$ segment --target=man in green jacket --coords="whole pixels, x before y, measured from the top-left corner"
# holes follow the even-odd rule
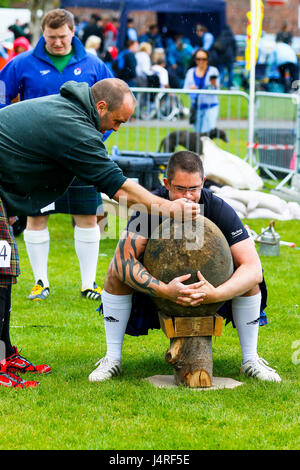
[[[146,211],[151,211],[152,204],[162,214],[166,214],[172,217],[181,216],[182,212],[189,218],[196,218],[199,213],[199,205],[182,199],[175,201],[168,201],[152,194],[139,185],[125,177],[117,165],[109,157],[100,135],[109,130],[117,131],[120,125],[128,120],[134,111],[135,99],[127,84],[119,79],[110,78],[99,81],[90,88],[87,83],[68,82],[61,87],[60,94],[29,100],[14,104],[0,111],[0,352],[4,350],[4,357],[0,364],[0,386],[20,388],[36,386],[38,381],[25,381],[12,372],[23,372],[48,373],[52,370],[46,364],[36,366],[20,356],[16,347],[11,345],[9,333],[9,326],[11,295],[11,285],[15,283],[19,270],[16,244],[9,226],[15,216],[31,213],[51,203],[64,193],[75,176],[95,186],[101,192],[116,200],[125,199],[128,206],[137,203],[143,204]]]
[[[68,81],[86,82],[91,86],[100,80],[114,77],[102,60],[86,51],[82,43],[75,35],[75,24],[73,14],[66,10],[59,8],[47,12],[41,21],[42,34],[36,46],[26,53],[20,54],[0,71],[0,87],[4,85],[3,95],[0,99],[0,108],[10,105],[18,95],[21,101],[59,93],[60,87]],[[50,286],[48,276],[48,256],[51,242],[48,227],[49,219],[53,213],[59,213],[72,214],[74,222],[74,246],[80,268],[81,296],[93,300],[101,300],[101,287],[96,285],[97,263],[100,246],[100,231],[97,222],[97,216],[102,214],[103,210],[101,196],[94,187],[74,177],[73,182],[63,196],[47,207],[27,217],[27,224],[24,233],[24,241],[33,273],[34,283],[27,299],[40,301],[47,298],[50,293]]]

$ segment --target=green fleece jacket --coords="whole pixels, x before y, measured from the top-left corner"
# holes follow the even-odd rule
[[[71,81],[63,85],[60,90],[60,94],[29,100],[14,104],[0,110],[0,196],[6,207],[8,215],[27,215],[53,202],[65,192],[75,176],[86,182],[95,186],[99,192],[105,193],[111,198],[123,184],[126,179],[119,167],[109,158],[100,133],[100,121],[90,89],[87,83],[79,83]]]

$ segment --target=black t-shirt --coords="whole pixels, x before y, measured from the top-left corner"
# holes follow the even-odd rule
[[[201,192],[201,195],[199,203],[201,206],[201,215],[203,215],[214,223],[221,231],[225,237],[229,245],[229,247],[245,239],[249,238],[248,232],[243,225],[240,219],[233,208],[220,198],[214,195],[210,190],[203,188]],[[163,219],[161,217],[140,212],[136,212],[129,221],[127,228],[129,232],[133,232],[146,238],[151,238],[151,235]],[[164,186],[154,191],[153,193],[158,196],[169,200],[169,192]]]

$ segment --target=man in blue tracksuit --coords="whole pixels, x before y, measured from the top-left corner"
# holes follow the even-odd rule
[[[21,101],[58,93],[61,86],[68,81],[87,82],[91,87],[96,81],[113,76],[104,63],[96,57],[86,52],[81,42],[74,34],[75,28],[73,15],[68,11],[61,9],[55,9],[46,14],[42,21],[42,28],[43,34],[34,49],[19,55],[5,66],[0,72],[0,108],[11,104],[18,95]],[[74,234],[76,254],[79,260],[82,284],[81,289],[81,296],[99,301],[101,297],[101,290],[95,283],[97,263],[99,251],[100,232],[97,223],[97,209],[101,211],[101,196],[93,186],[89,186],[76,178],[66,193],[45,209],[27,218],[27,226],[24,232],[24,239],[35,280],[35,284],[29,295],[30,300],[44,300],[50,293],[47,271],[48,257],[50,239],[47,224],[50,213],[68,213],[73,215],[75,222]]]

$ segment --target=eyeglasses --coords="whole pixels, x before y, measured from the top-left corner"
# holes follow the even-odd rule
[[[195,60],[198,61],[206,61],[209,59],[206,58],[198,57],[197,56]]]
[[[184,194],[188,192],[193,194],[201,191],[202,187],[202,184],[197,186],[191,187],[178,186],[176,185],[171,184],[171,187],[172,185],[174,191]]]

